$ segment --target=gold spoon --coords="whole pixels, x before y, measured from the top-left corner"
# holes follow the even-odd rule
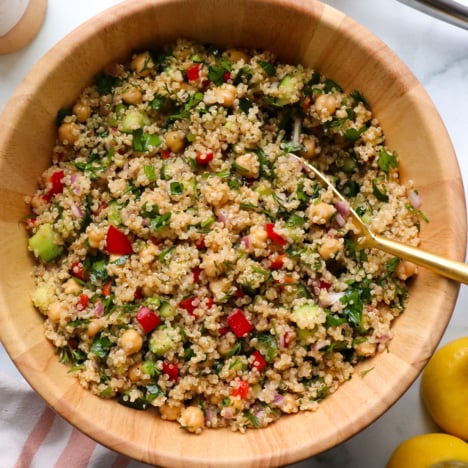
[[[305,172],[312,173],[324,184],[331,189],[338,199],[346,203],[349,209],[349,213],[353,219],[353,223],[358,231],[358,245],[362,248],[374,248],[379,249],[395,256],[401,259],[406,260],[430,270],[440,275],[468,285],[468,265],[464,263],[444,258],[415,247],[398,242],[373,233],[351,206],[345,198],[334,186],[325,175],[313,166],[294,154],[288,153],[292,158],[300,162]]]

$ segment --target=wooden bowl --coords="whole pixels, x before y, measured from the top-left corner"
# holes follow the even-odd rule
[[[131,50],[162,44],[180,37],[223,45],[256,47],[273,50],[283,60],[311,65],[343,86],[346,91],[361,90],[369,101],[387,136],[388,147],[398,150],[404,179],[413,179],[422,196],[425,213],[431,221],[422,226],[422,247],[438,254],[458,260],[464,260],[466,240],[465,198],[456,158],[441,119],[421,85],[403,63],[376,37],[343,14],[314,0],[142,0],[124,2],[79,27],[51,50],[28,75],[4,110],[0,124],[0,189],[1,207],[0,226],[2,267],[0,273],[0,337],[10,356],[29,383],[57,412],[86,434],[108,447],[145,462],[167,466],[271,466],[288,464],[324,451],[346,440],[373,422],[400,397],[415,379],[437,345],[451,316],[460,285],[423,270],[412,285],[407,310],[394,324],[394,337],[388,351],[362,364],[361,369],[374,369],[362,378],[359,371],[334,394],[322,402],[318,411],[285,417],[266,429],[252,430],[243,435],[226,430],[205,430],[201,436],[189,435],[173,423],[162,421],[151,412],[139,412],[99,398],[84,390],[59,362],[50,343],[43,336],[42,319],[30,303],[32,260],[26,248],[26,234],[19,221],[27,212],[23,197],[34,192],[38,176],[49,164],[55,136],[55,117],[58,110],[71,104],[94,75],[108,63],[127,56]]]

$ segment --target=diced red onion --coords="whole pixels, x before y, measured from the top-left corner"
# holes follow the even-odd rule
[[[420,196],[418,192],[415,190],[411,190],[408,195],[411,206],[416,209],[420,209],[422,205],[422,201]]]
[[[349,212],[350,212],[348,203],[342,200],[338,200],[335,204],[335,208],[337,209],[338,213],[344,217],[348,216]]]
[[[220,221],[225,227],[229,217],[227,212],[224,210],[220,210],[218,214],[218,221]]]
[[[249,236],[244,236],[242,239],[243,244],[244,242],[245,248],[249,249],[251,245],[251,241]]]
[[[384,334],[376,337],[376,341],[379,343],[384,343],[384,344],[390,341],[391,340],[391,336],[388,334]]]
[[[233,412],[231,407],[227,406],[222,411],[222,416],[226,419],[232,419],[234,416]]]
[[[103,305],[101,301],[98,301],[96,304],[94,311],[94,315],[97,317],[102,317],[103,313]]]
[[[319,340],[315,343],[314,348],[314,350],[317,351],[319,351],[329,344],[327,340]]]
[[[73,215],[77,218],[82,218],[83,215],[81,210],[79,206],[73,203],[72,203],[70,208]]]
[[[301,125],[301,121],[297,116],[294,120],[293,125],[292,138],[292,142],[295,146],[299,145],[300,141]]]
[[[275,404],[280,405],[284,402],[284,396],[279,393],[275,393],[274,396],[274,400]]]
[[[339,227],[343,227],[346,223],[346,221],[344,217],[339,213],[337,213],[334,218]]]

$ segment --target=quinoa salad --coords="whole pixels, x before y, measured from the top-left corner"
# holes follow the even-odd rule
[[[398,153],[386,147],[384,134],[361,91],[345,92],[337,83],[306,66],[282,63],[269,51],[226,49],[180,40],[160,50],[134,53],[126,63],[110,63],[81,94],[70,109],[62,109],[57,116],[58,133],[50,167],[41,175],[38,191],[27,198],[31,214],[24,220],[35,259],[33,304],[44,316],[45,336],[53,343],[59,358],[86,389],[103,398],[115,398],[119,403],[140,410],[149,409],[195,434],[206,428],[226,427],[239,431],[264,427],[286,414],[319,409],[319,403],[352,377],[356,363],[388,349],[392,336],[391,322],[404,311],[408,280],[417,273],[416,266],[379,251],[360,248],[349,211],[351,205],[374,232],[417,246],[421,219],[420,198],[412,183],[400,183]],[[337,201],[331,190],[305,172],[301,162],[290,155],[297,155],[326,173],[350,204]]]

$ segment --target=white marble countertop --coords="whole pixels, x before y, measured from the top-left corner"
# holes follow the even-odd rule
[[[326,0],[327,3],[346,13],[372,31],[396,52],[423,84],[441,115],[455,148],[465,185],[468,187],[468,139],[466,135],[468,116],[468,31],[439,21],[394,0]],[[437,430],[426,413],[420,401],[418,379],[398,402],[367,429],[341,445],[312,459],[295,464],[293,468],[383,468],[395,447],[402,441],[412,436]],[[49,0],[49,7],[44,24],[38,36],[29,46],[18,52],[0,57],[0,111],[23,78],[41,56],[53,45],[75,27],[100,11],[119,2],[121,0],[81,0],[77,2],[58,0]],[[462,336],[468,336],[468,288],[462,285],[453,316],[440,344]],[[0,345],[0,371],[20,379],[20,375]],[[460,3],[468,4],[466,0],[459,0]]]

